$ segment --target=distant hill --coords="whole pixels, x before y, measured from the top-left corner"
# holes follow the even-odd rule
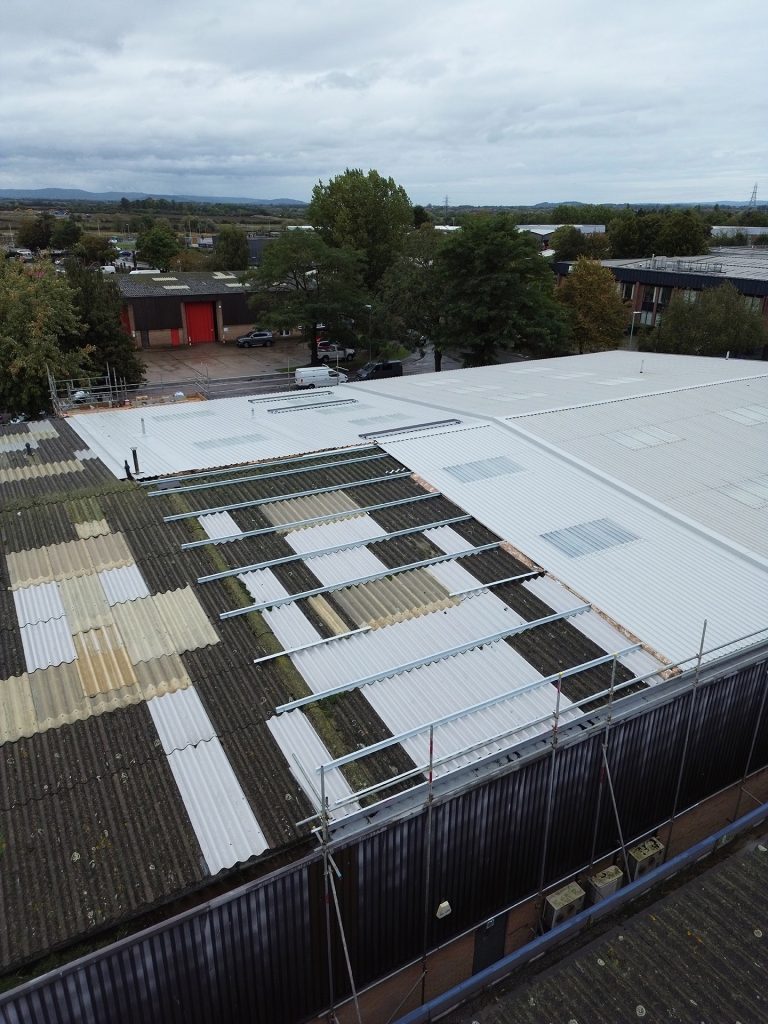
[[[110,202],[119,202],[123,197],[129,200],[160,199],[175,202],[191,202],[203,204],[216,204],[270,206],[307,206],[306,201],[288,198],[262,199],[246,197],[195,196],[187,195],[164,195],[155,193],[135,192],[118,192],[114,191],[98,193],[77,189],[51,188],[39,189],[0,189],[0,198],[55,201]]]

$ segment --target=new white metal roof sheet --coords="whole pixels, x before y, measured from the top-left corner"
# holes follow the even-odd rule
[[[119,479],[123,477],[125,453],[136,447],[142,474],[146,476],[166,475],[193,469],[209,468],[361,443],[360,433],[367,428],[354,421],[361,418],[361,408],[399,418],[388,421],[388,426],[407,425],[424,418],[408,404],[375,394],[362,394],[355,385],[342,385],[330,392],[303,396],[299,402],[289,394],[275,395],[275,401],[265,401],[269,396],[260,395],[252,404],[247,397],[219,399],[205,403],[182,403],[173,407],[164,406],[73,415],[68,422]],[[338,399],[351,400],[351,404],[329,409],[328,403]],[[278,415],[273,411],[282,405],[290,408]]]
[[[257,820],[218,739],[213,739],[177,749],[168,755],[168,762],[196,835],[209,871],[213,874],[264,852],[268,845]]]
[[[387,568],[383,562],[369,549],[362,547],[306,558],[306,565],[317,577],[323,586],[331,586],[378,573]]]
[[[364,688],[363,693],[395,736],[424,724],[425,732],[405,741],[403,746],[418,765],[428,762],[428,727],[437,718],[455,713],[482,701],[514,690],[541,679],[541,675],[508,644],[501,641],[496,643],[374,683]],[[547,683],[538,688],[505,700],[489,708],[468,714],[435,728],[435,757],[439,758],[510,730],[536,718],[554,712],[557,696],[556,688]],[[461,763],[470,764],[483,754],[503,750],[509,741],[501,741],[461,757]],[[548,726],[540,726],[521,735],[520,739],[545,731]],[[566,711],[572,703],[562,695],[560,709]],[[457,762],[451,762],[437,771],[444,772],[457,766]]]
[[[74,661],[76,657],[70,626],[65,616],[25,625],[21,629],[21,636],[27,672],[32,674],[35,670]]]
[[[763,556],[768,557],[768,490],[760,501],[759,483],[768,468],[768,374],[748,381],[724,383],[635,400],[516,418],[513,422],[564,451]],[[667,436],[659,443],[642,443],[645,438],[651,440],[655,431]],[[753,410],[753,416],[739,414],[742,409]],[[756,492],[750,501],[750,488]]]
[[[318,524],[287,532],[284,536],[289,545],[299,554],[343,544],[383,537],[388,533],[368,513],[341,520]]]
[[[468,544],[467,540],[459,535],[455,530],[448,526],[444,526],[431,529],[424,532],[424,536],[435,544],[439,549],[448,554],[455,554],[467,550]]]
[[[108,603],[111,606],[150,596],[150,592],[137,564],[101,571],[98,576]]]
[[[213,726],[194,687],[184,689],[158,697],[147,702],[147,706],[159,735],[166,756],[176,750],[205,741],[213,739],[216,734]]]
[[[256,604],[270,600],[277,600],[288,596],[288,592],[272,571],[268,569],[261,569],[239,574],[237,577],[244,585]]]
[[[765,376],[767,370],[764,362],[622,351],[612,351],[427,374],[412,375],[383,381],[363,382],[352,386],[365,392],[366,401],[375,394],[394,400],[408,401],[466,419],[476,416],[485,418],[536,412],[648,394],[726,380]],[[440,418],[435,414],[422,416],[424,420]]]
[[[236,536],[243,532],[229,512],[220,512],[197,517],[198,521],[205,531],[208,537],[212,539],[218,539]]]
[[[265,610],[262,614],[268,626],[285,649],[296,647],[321,639],[320,634],[298,606],[293,604],[287,604],[277,608]]]
[[[558,454],[515,427],[491,424],[381,442],[384,448],[505,539],[673,662],[693,656],[698,649],[704,619],[708,620],[706,647],[714,647],[766,627],[767,570],[724,544]],[[542,535],[607,517],[639,539],[578,557],[569,557]],[[507,455],[523,468],[520,473],[464,484],[444,470],[446,466],[492,455]]]
[[[361,678],[376,672],[384,673],[401,665],[517,625],[523,621],[520,616],[491,593],[482,592],[451,607],[360,634],[294,654],[291,658],[312,691],[318,694],[335,686]]]
[[[291,773],[316,810],[321,808],[319,766],[331,761],[331,755],[313,728],[306,715],[299,709],[268,719],[267,726],[288,762]],[[352,795],[352,791],[341,772],[333,771],[327,773],[325,788],[326,796],[331,805]],[[355,800],[346,805],[342,814],[348,814],[360,808]]]
[[[19,625],[23,626],[64,616],[65,612],[57,582],[50,582],[22,588],[12,592]]]

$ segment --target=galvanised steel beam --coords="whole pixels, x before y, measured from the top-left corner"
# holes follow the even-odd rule
[[[376,477],[316,488],[237,503],[212,508],[200,509],[188,512],[162,517],[164,522],[171,522],[221,512],[250,507],[324,493],[361,487],[394,479],[399,479],[412,476],[411,470],[403,470]]]
[[[213,538],[181,543],[181,549],[186,550],[203,546],[227,543],[242,539],[266,534],[283,532],[321,523],[389,508],[443,496],[441,492],[426,492],[426,493],[367,506],[356,506],[349,509],[291,522],[257,529],[219,538]]]
[[[327,457],[340,451],[351,452],[371,451],[380,450],[376,444],[367,444],[316,452],[317,453],[296,456],[261,462],[250,462],[241,466],[231,466],[227,468],[207,470],[198,470],[193,473],[159,477],[141,481],[141,486],[146,487],[157,486],[164,483],[172,484],[188,480],[196,480],[211,476],[223,476],[234,473],[250,471],[258,467],[267,468]]]
[[[175,488],[167,488],[148,492],[148,496],[154,496],[181,493],[188,493],[201,490],[235,485],[250,482],[277,478],[309,472],[322,469],[336,468],[345,465],[388,458],[392,458],[387,452],[324,463],[315,464],[309,467],[302,467],[270,473],[264,473],[247,476],[197,484],[193,484]]]
[[[278,714],[321,701],[326,698],[376,682],[383,679],[429,665],[483,646],[488,645],[540,626],[571,617],[591,609],[591,604],[584,604],[567,610],[501,630],[404,663],[324,690],[276,707],[274,711]]]
[[[201,584],[226,578],[248,572],[258,570],[324,555],[375,544],[399,537],[405,536],[467,520],[472,517],[467,514],[418,526],[411,527],[379,536],[361,539],[355,539],[345,543],[300,553],[296,553],[253,564],[235,568],[198,578],[196,583]]]
[[[498,548],[502,542],[497,542],[463,550],[459,552],[442,555],[401,566],[390,568],[377,573],[291,595],[284,598],[262,602],[220,613],[219,620],[225,620],[269,608],[274,608],[300,600],[392,576],[407,571],[479,553],[488,550]]]

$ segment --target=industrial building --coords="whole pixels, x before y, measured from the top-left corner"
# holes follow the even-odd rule
[[[83,958],[0,995],[0,1016],[11,1021],[303,1021],[336,1012],[349,1021],[370,998],[366,1021],[393,1019],[547,928],[553,893],[610,867],[623,885],[639,843],[663,857],[687,842],[706,814],[730,814],[768,799],[768,476],[768,375],[762,362],[609,352],[297,392],[111,410],[4,428],[0,440],[2,816],[0,961],[6,974],[80,942]]]

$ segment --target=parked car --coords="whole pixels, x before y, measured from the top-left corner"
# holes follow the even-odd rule
[[[334,362],[337,358],[342,361],[354,358],[357,349],[339,343],[334,341],[319,341],[317,344],[318,356],[323,363]]]
[[[352,379],[359,381],[371,380],[403,376],[403,370],[402,362],[397,360],[374,360],[364,365]]]
[[[347,382],[348,378],[346,373],[332,369],[327,366],[296,368],[295,375],[295,385],[300,388],[311,388],[329,386]]]
[[[272,331],[255,328],[254,329],[238,337],[236,340],[237,347],[243,347],[243,348],[272,346],[274,343],[273,333]]]

